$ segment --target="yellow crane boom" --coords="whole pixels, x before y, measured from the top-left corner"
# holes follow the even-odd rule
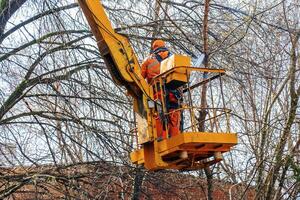
[[[139,63],[133,49],[130,44],[128,38],[120,34],[116,33],[114,29],[113,29],[109,20],[100,1],[96,0],[78,0],[79,4],[82,9],[91,28],[92,32],[96,39],[99,50],[107,66],[107,68],[110,72],[115,83],[126,87],[129,93],[133,96],[138,96],[145,92],[150,97],[150,89],[148,85],[144,79],[141,75]]]

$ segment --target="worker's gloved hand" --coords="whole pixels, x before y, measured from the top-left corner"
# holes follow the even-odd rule
[[[182,97],[182,96],[179,90],[175,89],[177,90],[173,90],[171,91],[177,99],[181,99]]]

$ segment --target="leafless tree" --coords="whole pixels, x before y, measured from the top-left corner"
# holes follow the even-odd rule
[[[122,199],[150,198],[153,193],[171,195],[179,199],[190,199],[186,193],[174,192],[178,189],[187,189],[192,186],[187,182],[178,183],[176,177],[182,175],[205,177],[203,171],[193,172],[166,172],[151,173],[130,163],[128,155],[132,150],[135,139],[131,131],[134,127],[131,99],[126,95],[126,91],[114,84],[101,58],[90,30],[76,2],[55,0],[39,1],[5,0],[0,2],[0,128],[1,184],[0,198],[15,198],[19,195],[28,193],[29,198],[41,199],[48,193],[48,198],[83,199],[103,199],[111,197]],[[300,93],[299,76],[299,39],[300,35],[299,18],[300,5],[297,0],[279,1],[210,1],[207,22],[203,21],[204,17],[205,1],[146,1],[104,0],[104,5],[117,31],[128,35],[140,60],[148,55],[151,42],[156,38],[161,38],[167,41],[170,49],[175,53],[183,53],[195,56],[204,52],[208,54],[209,67],[227,69],[227,75],[224,79],[224,92],[226,104],[231,110],[231,130],[239,134],[239,145],[226,155],[224,161],[212,167],[208,173],[213,188],[209,193],[205,183],[192,179],[200,196],[204,194],[213,198],[217,179],[237,185],[232,190],[235,199],[243,199],[256,187],[255,199],[299,199],[299,147],[300,143],[299,120],[299,97]],[[217,104],[207,92],[207,104]],[[196,101],[200,102],[201,95],[198,91]],[[113,191],[118,191],[118,196],[113,196]],[[153,190],[160,185],[160,191]],[[230,188],[224,187],[227,193]]]

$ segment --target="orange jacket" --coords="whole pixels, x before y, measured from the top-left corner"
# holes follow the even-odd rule
[[[160,74],[160,63],[156,58],[154,54],[150,54],[143,62],[141,68],[142,72],[141,72],[143,77],[147,80],[148,83],[151,83],[152,79],[156,76]],[[169,55],[169,51],[162,51],[157,54],[162,58],[162,60],[166,59]]]
[[[155,55],[152,54],[146,58],[143,62],[141,68],[142,72],[141,72],[143,77],[147,80],[148,83],[152,83],[151,82],[153,78],[154,77],[160,74],[160,64],[156,58],[155,59]]]

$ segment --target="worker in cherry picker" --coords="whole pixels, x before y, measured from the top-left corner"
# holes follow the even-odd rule
[[[152,45],[151,52],[149,56],[143,61],[142,66],[142,76],[146,79],[149,85],[154,77],[160,74],[160,63],[165,59],[171,56],[170,52],[166,46],[164,40],[155,40]],[[177,135],[181,132],[179,131],[180,123],[180,111],[174,111],[179,108],[178,94],[177,96],[175,92],[169,91],[166,96],[167,96],[167,109],[169,113],[167,121],[168,123],[169,136],[172,137]],[[166,139],[166,132],[163,126],[163,119],[161,119],[159,114],[157,114],[156,119],[156,127],[158,139]],[[154,99],[161,100],[161,91],[154,91]]]

